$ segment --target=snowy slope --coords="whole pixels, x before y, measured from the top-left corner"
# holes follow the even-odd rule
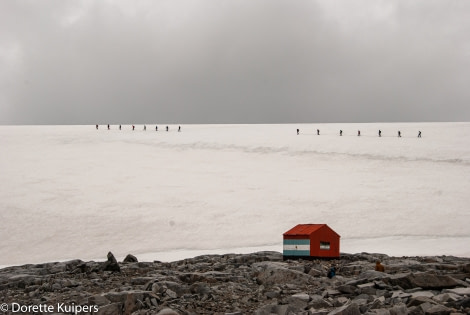
[[[470,256],[470,193],[470,123],[382,123],[376,124],[198,125],[183,125],[180,133],[174,125],[166,133],[163,126],[147,125],[147,132],[138,124],[134,132],[127,124],[120,131],[113,125],[109,131],[102,125],[98,131],[94,126],[0,126],[0,175],[0,265],[18,264],[70,259],[103,259],[110,249],[119,258],[130,252],[142,260],[172,260],[204,253],[244,252],[265,249],[282,250],[282,233],[298,223],[326,223],[342,236],[341,252],[381,252],[391,255],[446,255]],[[417,139],[418,130],[422,131],[423,138]],[[396,137],[399,129],[403,138]],[[382,138],[376,135],[381,128]],[[355,135],[361,129],[361,138]]]

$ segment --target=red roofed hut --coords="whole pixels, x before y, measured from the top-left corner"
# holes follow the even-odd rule
[[[284,259],[315,259],[319,258],[328,259],[335,259],[340,257],[340,236],[326,224],[299,224],[283,234],[283,255]]]

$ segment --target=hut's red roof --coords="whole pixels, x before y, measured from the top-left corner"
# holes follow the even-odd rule
[[[282,235],[309,235],[322,228],[326,226],[327,227],[332,231],[339,236],[339,235],[325,224],[298,224],[298,225],[289,230]]]

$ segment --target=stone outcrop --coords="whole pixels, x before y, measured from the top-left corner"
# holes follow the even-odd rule
[[[11,308],[4,314],[14,314],[11,310],[12,303],[19,305],[57,305],[61,303],[68,305],[93,307],[97,312],[84,311],[77,314],[216,314],[269,314],[353,315],[366,314],[395,315],[470,314],[470,258],[462,258],[445,256],[433,257],[391,257],[381,254],[342,254],[340,259],[332,261],[283,260],[282,254],[275,252],[259,252],[251,254],[206,255],[169,263],[158,262],[139,262],[135,256],[129,255],[119,264],[110,252],[105,262],[84,262],[80,260],[9,267],[0,270],[0,294],[2,302]],[[337,267],[337,276],[331,279],[325,276],[332,263]],[[385,267],[385,272],[377,272],[373,269],[378,259]],[[22,312],[22,314],[52,314],[49,312]]]
[[[123,263],[131,263],[138,262],[138,260],[134,255],[128,254],[123,261]]]
[[[103,271],[120,272],[120,267],[116,259],[112,253],[110,251],[107,255],[107,261],[101,265],[100,269]]]
[[[386,282],[392,285],[397,285],[405,289],[410,289],[418,287],[425,289],[433,289],[440,290],[446,288],[453,288],[459,285],[458,281],[450,276],[444,275],[437,275],[433,273],[427,273],[420,272],[416,273],[412,273],[395,275],[385,279]]]

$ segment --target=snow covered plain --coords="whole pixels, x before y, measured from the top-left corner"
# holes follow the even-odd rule
[[[120,130],[114,124],[109,131],[102,125],[98,131],[94,126],[0,126],[0,265],[35,263],[79,258],[85,260],[104,260],[110,250],[120,259],[130,252],[142,260],[170,261],[207,253],[251,252],[261,250],[282,250],[282,233],[299,223],[326,223],[341,235],[341,251],[349,253],[364,252],[379,252],[391,255],[453,255],[470,257],[470,123],[378,123],[371,124],[203,125],[183,125],[180,133],[173,124],[166,133],[163,126],[147,125],[147,132],[138,124],[134,132],[128,124]],[[422,138],[417,138],[418,130],[422,131]],[[399,129],[403,138],[396,137]],[[382,138],[376,135],[381,128]],[[360,128],[362,137],[356,136]]]

